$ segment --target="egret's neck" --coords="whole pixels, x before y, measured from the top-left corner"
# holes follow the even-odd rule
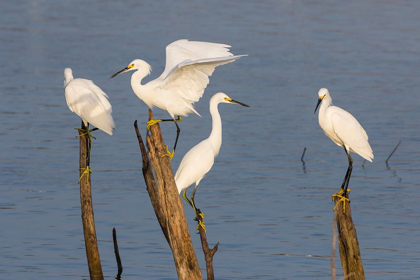
[[[73,75],[70,73],[66,73],[65,77],[64,86],[65,87],[74,79]]]
[[[144,86],[141,83],[142,79],[148,75],[149,73],[143,70],[143,69],[139,69],[133,73],[131,77],[131,85],[135,93],[137,94],[137,90],[141,91],[142,86]]]
[[[330,95],[328,94],[323,98],[322,103],[320,107],[320,113],[318,114],[325,114],[326,109],[332,105],[332,100]]]
[[[220,150],[222,142],[222,124],[220,115],[218,109],[218,102],[210,102],[210,113],[212,117],[212,130],[209,139],[212,145],[215,155],[216,156],[217,156]]]

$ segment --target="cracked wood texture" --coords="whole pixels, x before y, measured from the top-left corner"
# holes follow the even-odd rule
[[[80,189],[81,209],[86,253],[89,269],[90,279],[95,280],[100,280],[104,279],[101,264],[97,242],[97,240],[92,203],[91,182],[90,176],[83,175],[83,178],[79,181]],[[90,165],[90,157],[89,150],[90,144],[88,136],[79,131],[80,147],[80,154],[79,163],[80,171],[79,173],[81,177],[85,168]],[[82,120],[82,129],[89,129],[85,127]]]
[[[341,199],[334,197],[335,210],[335,216],[337,224],[339,247],[340,256],[343,270],[344,276],[346,280],[365,280],[364,270],[363,267],[360,252],[356,229],[353,222],[351,212],[351,207],[349,202],[346,202],[345,209],[345,213],[343,213],[343,203],[338,201]]]
[[[184,213],[183,206],[178,193],[171,166],[168,157],[162,157],[166,152],[166,147],[163,140],[159,124],[153,125],[147,137],[147,142],[148,152],[147,152],[137,126],[137,120],[134,124],[142,155],[143,165],[142,169],[148,193],[158,221],[165,237],[172,251],[175,264],[177,270],[178,278],[187,280],[202,279],[202,275],[195,252]],[[151,110],[149,110],[149,120],[153,120],[153,115]],[[154,180],[153,170],[156,177]]]

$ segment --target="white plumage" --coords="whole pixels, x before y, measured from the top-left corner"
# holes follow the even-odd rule
[[[164,72],[158,78],[143,85],[141,83],[142,79],[151,73],[151,66],[145,61],[138,59],[132,61],[127,67],[111,76],[113,78],[122,73],[129,71],[138,70],[131,76],[131,85],[135,94],[151,108],[155,106],[168,112],[174,120],[176,116],[186,116],[191,113],[200,114],[193,108],[192,104],[201,98],[209,82],[209,78],[212,74],[217,66],[232,62],[242,56],[235,56],[229,52],[229,45],[194,41],[189,41],[184,39],[173,42],[166,47],[166,63]]]
[[[319,98],[319,102],[317,106],[322,102],[319,112],[319,124],[327,136],[335,143],[339,146],[344,146],[347,152],[353,152],[358,154],[365,159],[371,162],[374,157],[373,152],[368,141],[368,136],[366,132],[356,119],[348,112],[336,106],[332,106],[332,100],[328,90],[325,88],[321,88],[318,94]]]
[[[197,187],[201,180],[211,169],[214,163],[214,159],[219,153],[222,142],[222,123],[218,108],[218,104],[225,103],[237,104],[248,107],[249,106],[240,102],[233,100],[223,93],[217,93],[210,99],[210,111],[212,118],[212,130],[210,136],[206,139],[202,141],[187,152],[183,158],[176,173],[175,178],[176,184],[179,192],[186,191],[189,186],[195,183],[194,191],[192,197],[192,204],[193,202],[193,198]],[[185,192],[183,196],[185,198]]]
[[[90,80],[78,78],[76,79],[73,78],[72,70],[69,68],[65,68],[64,73],[65,80],[64,82],[65,96],[67,104],[70,110],[79,116],[83,121],[86,127],[87,127],[89,123],[94,126],[112,136],[115,124],[111,114],[112,112],[112,107],[108,100],[108,96],[97,86]]]
[[[110,77],[113,78],[124,72],[136,70],[131,77],[131,85],[134,92],[149,108],[157,107],[168,112],[177,127],[177,134],[173,152],[166,154],[172,159],[177,143],[180,131],[177,121],[181,120],[179,117],[175,122],[175,116],[186,116],[191,113],[199,115],[192,105],[201,98],[209,82],[209,78],[212,74],[217,66],[232,62],[241,57],[243,55],[235,56],[229,52],[229,45],[213,43],[193,41],[182,39],[169,44],[166,48],[166,63],[164,72],[158,78],[143,85],[141,83],[142,79],[151,73],[151,66],[143,60],[138,59],[134,60],[125,68]],[[157,120],[148,122],[148,127],[158,122],[163,120]]]
[[[344,149],[348,158],[348,168],[342,184],[340,192],[333,195],[334,196],[340,197],[344,204],[343,209],[345,213],[345,202],[348,201],[348,187],[352,172],[353,165],[353,159],[351,158],[350,151],[358,154],[365,159],[371,162],[374,157],[373,152],[368,141],[368,136],[366,132],[356,119],[348,112],[336,106],[332,106],[332,100],[328,90],[325,88],[321,88],[318,93],[318,102],[314,112],[315,113],[321,103],[321,106],[319,112],[319,123],[325,134],[335,143],[339,146],[344,147]]]

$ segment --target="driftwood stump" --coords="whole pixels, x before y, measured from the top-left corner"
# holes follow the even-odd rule
[[[211,250],[210,248],[207,241],[206,232],[203,227],[199,226],[200,222],[204,223],[204,219],[202,216],[198,216],[198,228],[203,251],[205,257],[206,267],[207,276],[207,280],[214,280],[213,258],[213,257],[215,253],[216,253],[218,249],[219,243],[217,243]]]
[[[134,124],[142,156],[143,164],[142,169],[148,193],[158,221],[164,235],[172,251],[175,264],[179,279],[191,280],[198,279],[202,279],[202,275],[194,249],[187,223],[185,218],[183,206],[178,193],[171,166],[168,157],[162,157],[166,152],[166,147],[163,140],[159,124],[153,125],[147,138],[148,153],[147,152],[139,131],[137,125],[137,120]],[[149,119],[153,120],[153,114],[149,109]],[[156,177],[156,182],[153,174],[153,170]]]
[[[83,135],[83,132],[79,130],[80,148],[80,156],[79,160],[80,172],[81,177],[79,182],[80,188],[81,210],[86,252],[90,276],[90,279],[96,280],[100,280],[104,279],[100,259],[95,226],[92,202],[91,185],[90,173],[88,168],[90,164],[90,143],[88,135]],[[82,120],[82,129],[89,129],[85,127]]]
[[[356,229],[352,220],[351,209],[350,203],[346,201],[345,208],[345,213],[343,210],[343,204],[338,197],[334,197],[334,201],[335,207],[334,209],[338,232],[339,248],[340,255],[344,276],[346,280],[364,280],[365,278],[364,271],[361,258],[360,253],[359,245],[357,237]]]

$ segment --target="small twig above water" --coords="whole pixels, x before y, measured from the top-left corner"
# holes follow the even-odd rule
[[[365,164],[366,160],[364,160],[362,166],[363,170],[365,168]]]
[[[302,154],[301,159],[301,160],[303,164],[303,170],[305,174],[306,172],[306,168],[305,161],[303,159],[306,151],[306,147],[305,147]]]
[[[116,230],[114,226],[113,231],[113,237],[114,251],[118,268],[118,272],[116,278],[114,279],[120,280],[122,275],[123,269],[119,252],[119,250],[117,241]]]
[[[401,140],[400,140],[396,147],[394,149],[389,156],[386,161],[386,165],[388,166],[388,161],[397,149],[401,143],[403,141]]]
[[[302,154],[301,159],[301,160],[303,163],[304,165],[305,163],[305,161],[303,159],[306,151],[306,147],[305,147]]]

